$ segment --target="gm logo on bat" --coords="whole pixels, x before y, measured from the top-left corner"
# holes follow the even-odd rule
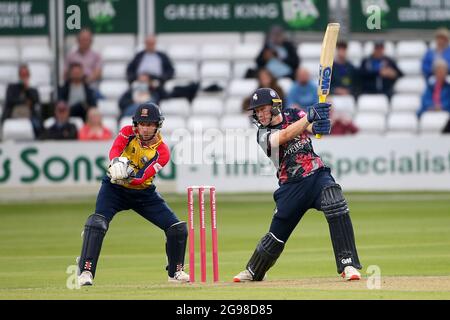
[[[320,72],[319,85],[322,91],[322,94],[325,95],[327,94],[330,88],[331,80],[331,75],[332,71],[331,67],[327,67],[324,69],[323,70],[321,66]]]

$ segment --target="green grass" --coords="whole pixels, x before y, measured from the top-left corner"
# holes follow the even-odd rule
[[[94,287],[69,290],[65,283],[73,283],[74,277],[66,273],[68,267],[75,264],[75,257],[79,255],[81,243],[80,233],[87,217],[94,209],[95,199],[51,203],[47,202],[14,204],[0,204],[0,299],[450,299],[450,193],[407,194],[348,194],[349,202],[364,276],[369,265],[377,265],[381,268],[382,284],[380,290],[367,290],[365,279],[356,283],[345,283],[337,277],[327,223],[322,213],[312,210],[307,213],[294,232],[277,264],[270,270],[268,282],[235,285],[230,281],[234,275],[243,269],[258,241],[268,229],[274,205],[270,194],[217,195],[219,239],[220,284],[168,285],[165,269],[164,233],[133,212],[122,212],[115,217],[105,238]],[[186,219],[186,196],[169,195],[165,198],[180,218]],[[211,261],[208,255],[208,277],[211,281]]]

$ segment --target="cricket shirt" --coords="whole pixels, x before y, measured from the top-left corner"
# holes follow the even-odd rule
[[[283,120],[280,124],[273,126],[269,126],[265,128],[259,128],[257,135],[257,141],[265,153],[272,161],[277,169],[277,176],[280,184],[297,181],[309,176],[325,166],[321,158],[314,152],[311,140],[306,130],[298,136],[282,145],[273,148],[270,143],[270,137],[272,133],[286,128],[295,122],[306,116],[305,112],[299,109],[287,108],[282,111]]]
[[[169,148],[164,142],[160,133],[157,134],[158,139],[155,144],[147,146],[143,146],[138,138],[137,131],[136,133],[132,126],[125,126],[120,131],[114,142],[109,154],[110,161],[111,160],[116,157],[125,157],[130,160],[130,165],[135,173],[135,177],[130,182],[123,185],[124,187],[132,189],[145,189],[151,186],[155,175],[160,170],[167,164],[170,158],[170,152]]]

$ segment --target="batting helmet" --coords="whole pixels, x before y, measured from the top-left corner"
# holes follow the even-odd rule
[[[260,127],[261,125],[256,115],[255,109],[262,106],[268,105],[272,106],[271,110],[272,116],[278,116],[281,112],[282,104],[282,100],[276,91],[270,88],[258,88],[252,95],[248,109],[253,111],[253,118]]]
[[[135,127],[139,123],[158,123],[158,128],[160,128],[161,127],[164,120],[164,118],[161,113],[159,106],[158,106],[154,103],[150,102],[146,102],[146,103],[141,104],[137,109],[133,118],[133,124]]]

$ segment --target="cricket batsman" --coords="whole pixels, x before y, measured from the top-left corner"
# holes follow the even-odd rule
[[[355,244],[354,234],[348,207],[341,188],[335,181],[330,172],[329,168],[324,165],[320,157],[314,152],[309,134],[329,134],[331,127],[329,118],[330,104],[326,103],[319,103],[307,108],[307,113],[299,109],[290,108],[282,109],[282,101],[275,90],[268,88],[259,88],[254,92],[248,109],[252,111],[254,120],[259,127],[257,138],[258,143],[277,168],[277,176],[279,180],[279,187],[273,195],[276,205],[269,232],[263,236],[247,264],[246,269],[234,277],[233,282],[260,281],[265,279],[266,273],[274,264],[283,251],[285,244],[293,231],[307,210],[311,208],[323,211],[328,223],[338,272],[346,280],[359,280],[361,276],[358,270],[362,268],[360,264]]]
[[[164,231],[166,236],[166,252],[168,260],[168,276],[169,282],[189,282],[189,275],[183,271],[186,245],[187,231],[186,223],[179,220],[157,191],[153,181],[154,177],[168,162],[170,158],[169,148],[163,141],[160,131],[164,118],[161,114],[159,107],[153,103],[144,103],[138,107],[134,116],[132,125],[123,127],[115,140],[109,153],[110,163],[107,174],[103,179],[96,203],[95,213],[88,217],[84,227],[81,255],[78,260],[80,274],[78,279],[80,286],[92,285],[95,274],[103,240],[108,229],[109,225],[115,214],[123,210],[132,209],[147,220],[151,222]]]

